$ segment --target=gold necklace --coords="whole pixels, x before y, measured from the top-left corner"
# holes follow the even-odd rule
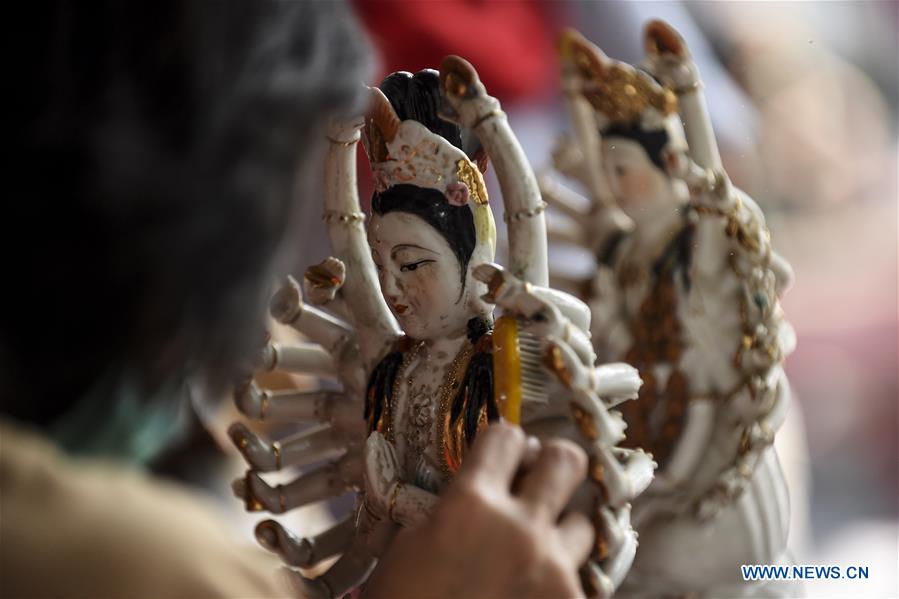
[[[387,439],[391,444],[396,445],[395,432],[393,422],[393,405],[397,400],[404,375],[410,363],[424,345],[423,340],[405,352],[393,384],[390,401],[385,402],[387,413]],[[407,381],[407,385],[411,387],[411,375]]]
[[[450,431],[450,416],[452,400],[461,385],[461,379],[473,354],[474,345],[467,340],[452,361],[439,391],[439,404],[440,414],[438,419],[439,427],[437,431],[437,445],[439,452],[438,458],[444,479],[447,483],[451,480],[461,464],[464,441],[463,428],[464,418],[459,418],[457,425]]]

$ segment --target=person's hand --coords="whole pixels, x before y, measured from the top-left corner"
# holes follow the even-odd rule
[[[376,570],[364,592],[364,597],[468,597],[583,597],[577,569],[587,558],[593,545],[594,535],[590,522],[580,513],[562,513],[573,492],[586,477],[587,455],[573,443],[561,440],[547,441],[539,450],[529,445],[521,429],[498,422],[480,433],[455,480],[439,501],[432,517],[421,526],[402,531]]]

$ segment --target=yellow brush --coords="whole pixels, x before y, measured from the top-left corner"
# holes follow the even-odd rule
[[[516,318],[508,316],[502,316],[495,321],[493,337],[494,398],[501,415],[506,421],[520,425],[523,402],[538,402],[543,403],[547,402],[546,377],[540,365],[540,349],[538,340],[532,335],[522,331]]]

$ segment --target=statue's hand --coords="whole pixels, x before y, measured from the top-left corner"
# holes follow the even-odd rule
[[[365,436],[362,401],[365,382],[365,372],[354,327],[337,315],[343,312],[341,290],[345,276],[344,264],[333,257],[307,269],[303,285],[314,306],[305,303],[298,282],[289,276],[271,298],[270,311],[275,320],[300,332],[309,341],[286,343],[268,340],[252,367],[258,372],[273,371],[297,373],[330,380],[340,384],[312,390],[268,390],[249,376],[236,386],[234,396],[238,409],[250,419],[257,421],[307,424],[300,432],[274,442],[261,436],[245,423],[236,423],[229,429],[230,437],[251,467],[246,477],[233,482],[234,493],[246,503],[248,509],[281,513],[359,488],[364,484],[362,447]],[[336,553],[346,551],[354,535],[355,525],[348,519],[321,535],[304,539],[293,535],[272,521],[262,522],[256,534],[261,544],[279,555],[288,564],[308,567]],[[298,467],[306,469],[296,480],[272,487],[260,474]]]
[[[394,448],[381,433],[375,431],[370,434],[366,442],[364,450],[364,468],[365,500],[368,511],[377,518],[386,518],[390,516],[392,496],[399,482],[399,465]]]
[[[365,498],[365,510],[368,516],[376,520],[388,520],[405,527],[415,526],[425,522],[432,512],[437,501],[437,496],[416,486],[403,483],[400,479],[400,469],[394,446],[382,435],[376,431],[371,434],[366,442],[364,464]]]
[[[475,69],[469,62],[455,55],[445,57],[440,66],[440,79],[443,90],[443,103],[440,108],[441,117],[456,123],[465,128],[474,128],[487,117],[496,113],[501,108],[497,99],[490,96],[481,82]]]
[[[646,54],[645,65],[648,71],[665,85],[679,92],[684,92],[699,85],[700,81],[698,69],[682,36],[672,27],[663,21],[659,20],[653,20],[648,23],[645,30],[644,43]]]
[[[359,140],[361,130],[364,124],[364,117],[361,115],[349,117],[332,117],[329,121],[327,127],[327,137],[333,142],[344,144],[350,144]]]
[[[550,338],[559,339],[576,353],[584,365],[592,368],[595,357],[589,336],[590,316],[589,309],[583,302],[571,295],[551,288],[534,286],[522,281],[498,264],[486,263],[474,267],[473,276],[488,286],[488,292],[481,298],[502,308],[506,314],[516,317],[523,325],[523,329],[540,340],[541,346]]]
[[[303,288],[304,295],[309,302],[315,305],[320,306],[334,302],[337,293],[344,284],[346,277],[346,268],[342,261],[334,257],[329,257],[320,263],[308,267],[304,275]]]

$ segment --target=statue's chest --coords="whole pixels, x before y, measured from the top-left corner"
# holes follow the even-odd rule
[[[654,272],[648,268],[628,270],[629,265],[626,261],[618,271],[632,343],[623,360],[637,367],[644,382],[639,392],[639,399],[623,407],[622,413],[628,424],[627,446],[640,447],[651,452],[662,468],[683,431],[689,394],[688,381],[679,366],[686,345],[679,307],[683,294],[678,282],[678,269],[672,268]]]
[[[437,466],[438,421],[440,408],[441,389],[449,360],[423,358],[418,356],[399,375],[394,415],[393,430],[399,458],[409,479],[415,480],[427,475],[426,471]]]
[[[630,363],[639,368],[643,365],[658,364],[677,365],[685,345],[682,324],[678,309],[681,299],[681,295],[674,273],[665,273],[660,276],[648,278],[639,288],[625,289],[626,313],[633,343],[625,358]]]

